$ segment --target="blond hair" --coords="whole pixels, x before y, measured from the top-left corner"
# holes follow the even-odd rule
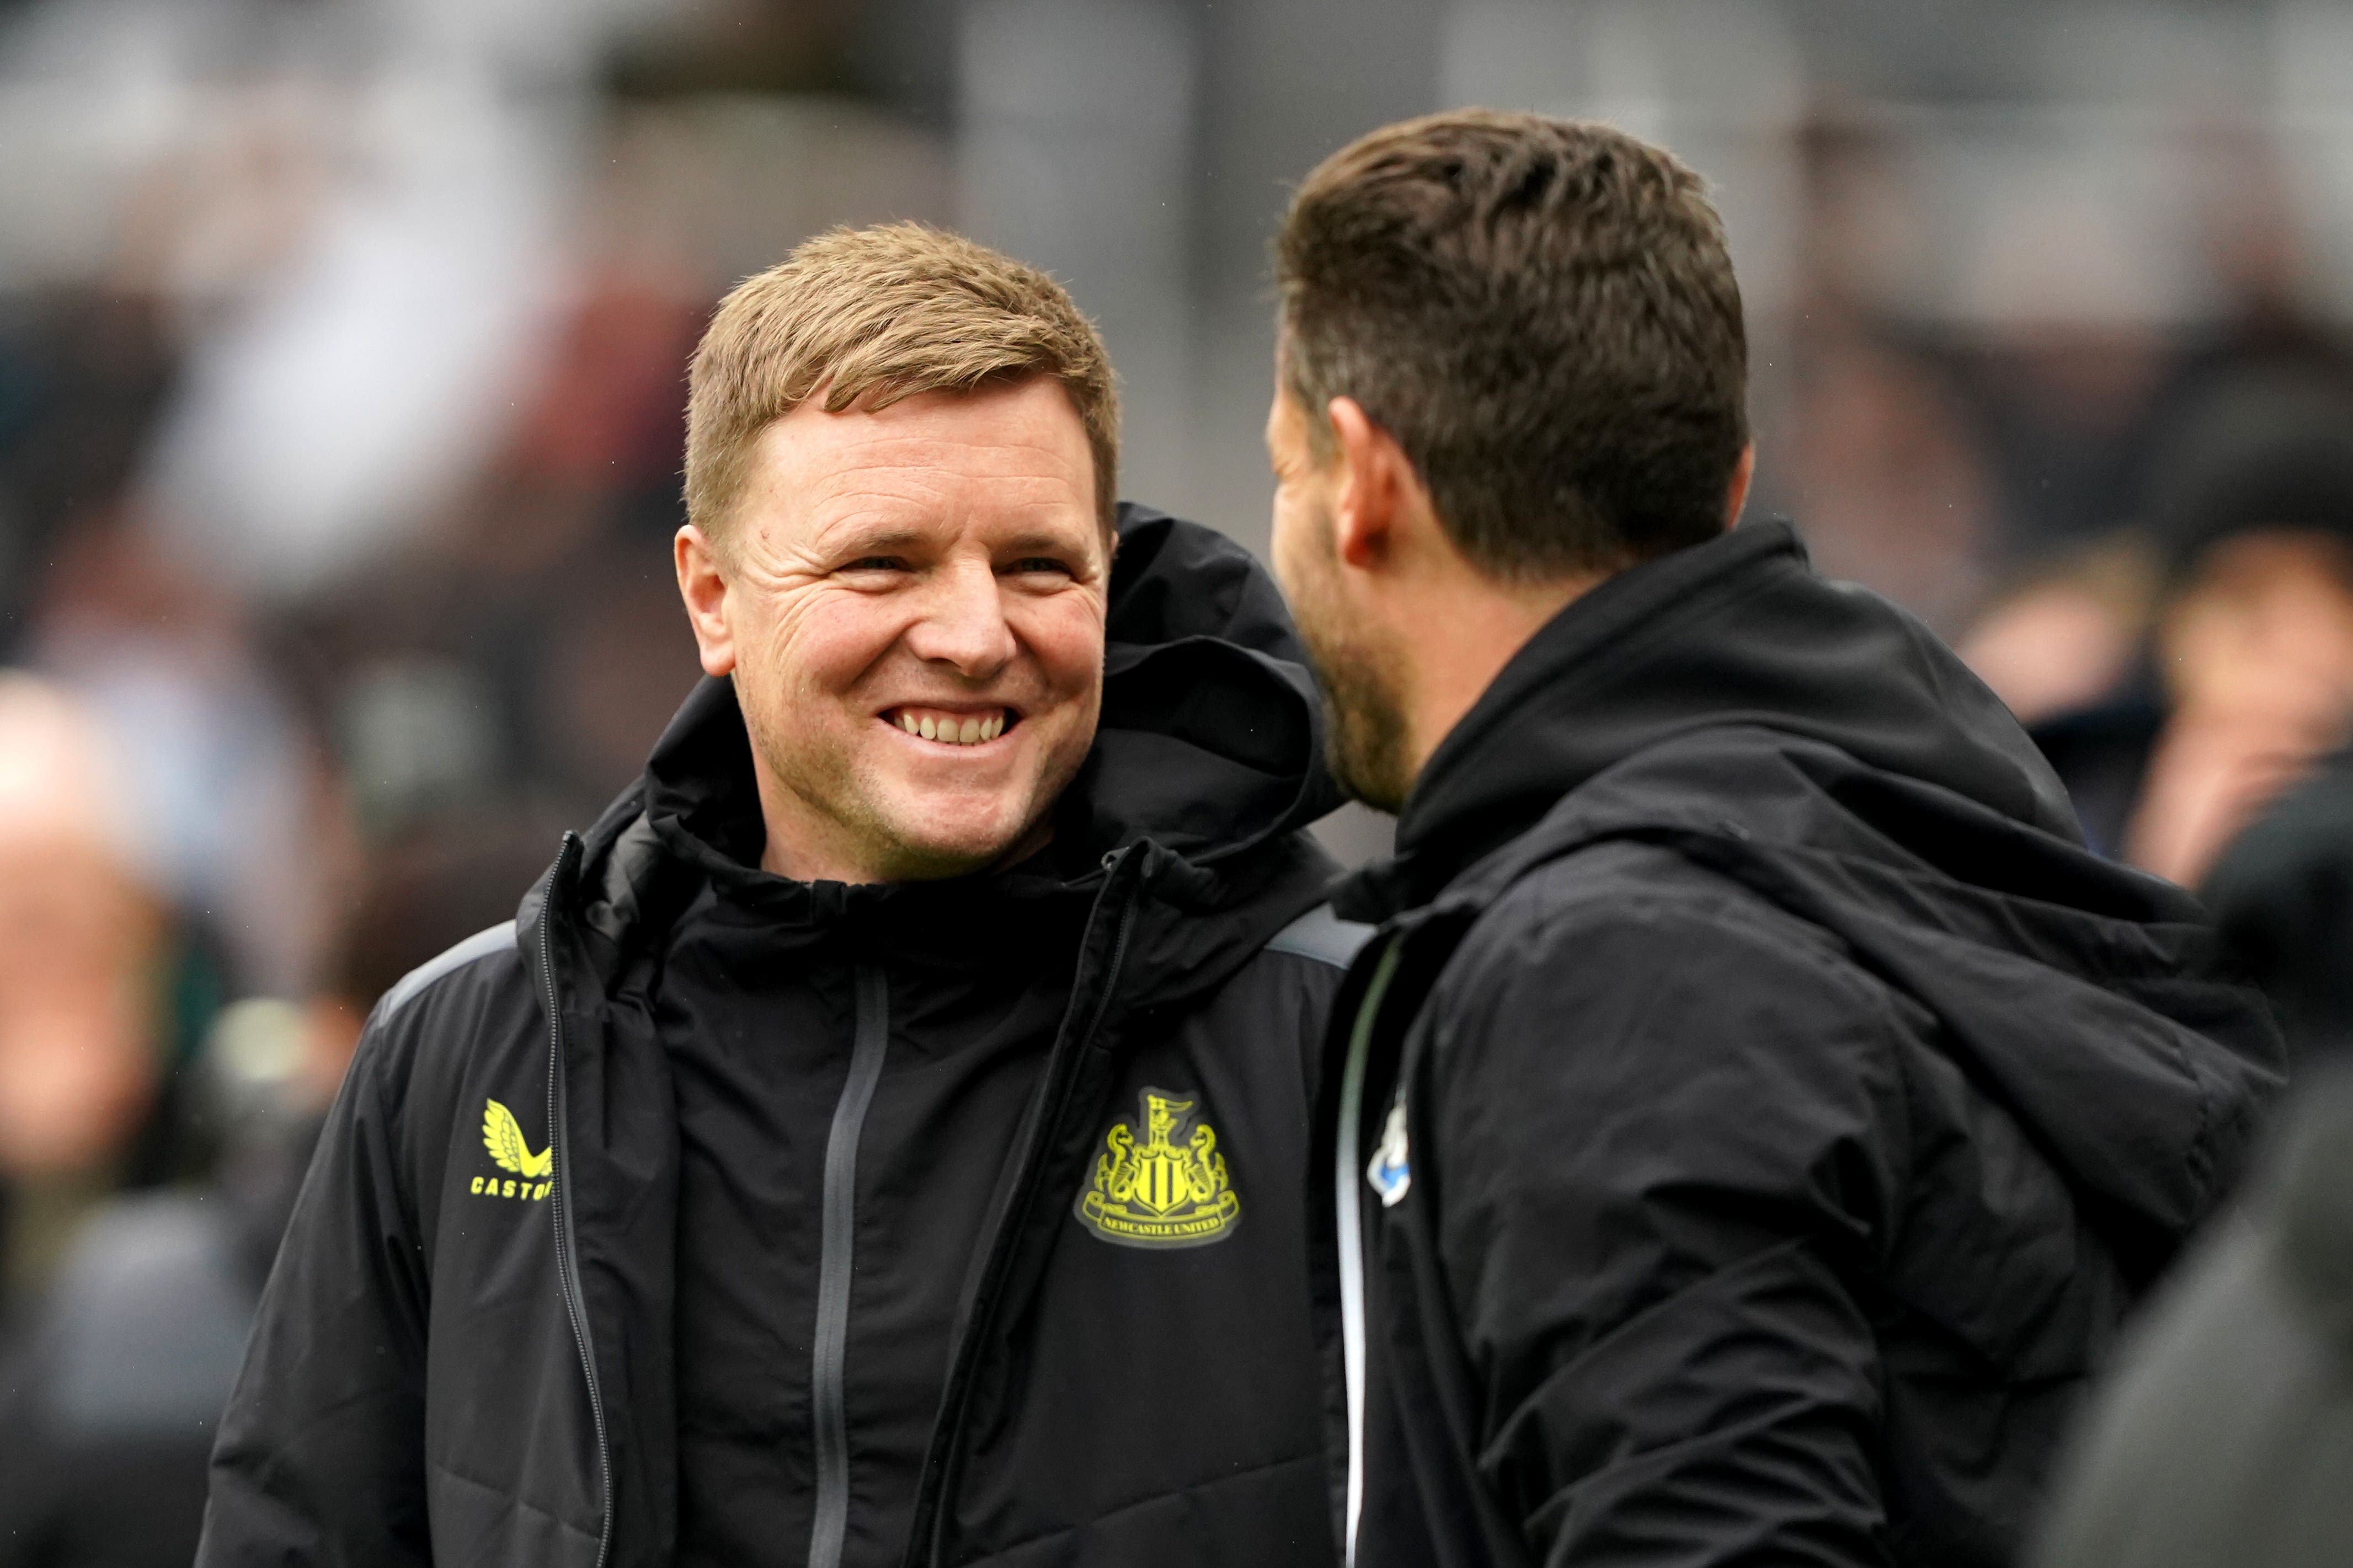
[[[880,408],[924,391],[965,393],[1041,375],[1060,380],[1081,419],[1092,451],[1099,513],[1107,528],[1115,509],[1118,414],[1113,375],[1101,337],[1061,287],[1041,271],[960,236],[911,222],[860,228],[838,227],[800,244],[783,263],[744,280],[723,299],[694,354],[690,374],[685,490],[689,521],[716,540],[744,484],[758,436],[771,422],[816,396],[827,412]]]

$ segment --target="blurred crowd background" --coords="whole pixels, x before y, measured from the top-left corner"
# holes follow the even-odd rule
[[[2100,849],[2205,890],[2305,1053],[2328,1051],[2352,1017],[2353,771],[2341,767],[2353,693],[2353,1],[1398,0],[0,0],[0,1564],[184,1561],[202,1488],[200,1458],[312,1127],[374,999],[409,966],[511,910],[557,841],[625,784],[697,671],[672,583],[685,359],[718,295],[823,226],[910,216],[963,228],[1058,273],[1103,327],[1124,381],[1128,493],[1264,546],[1270,486],[1259,434],[1271,385],[1267,241],[1290,183],[1345,140],[1388,119],[1466,102],[1603,117],[1673,147],[1714,180],[1746,291],[1759,458],[1753,512],[1796,519],[1824,570],[1887,593],[1957,644],[2045,743]],[[1385,825],[1360,815],[1324,828],[1345,857],[1377,851]]]

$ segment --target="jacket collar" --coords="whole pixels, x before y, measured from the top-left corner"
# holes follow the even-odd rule
[[[2012,818],[2075,840],[2075,822],[2061,784],[2000,702],[1920,624],[1874,595],[1819,577],[1792,526],[1778,521],[1748,526],[1620,573],[1564,608],[1515,655],[1430,757],[1399,817],[1397,857],[1362,870],[1335,894],[1343,913],[1377,920],[1427,902],[1461,869],[1530,828],[1565,795],[1642,750],[1698,729],[1746,724],[1827,743],[1891,773],[1935,783]]]

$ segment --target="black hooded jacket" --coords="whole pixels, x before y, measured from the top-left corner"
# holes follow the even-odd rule
[[[2083,850],[2062,792],[2012,719],[1940,644],[1885,602],[1816,576],[1790,529],[1757,525],[1622,574],[1566,608],[1514,658],[1431,758],[1400,818],[1398,857],[1341,885],[1336,910],[1381,924],[1337,1001],[1323,1079],[1319,1291],[1339,1447],[1335,1511],[1360,1510],[1359,1568],[1430,1563],[2008,1563],[2022,1533],[2063,1418],[2132,1301],[2230,1184],[2281,1058],[2276,1033],[2252,994],[2199,978],[2209,930],[2187,894]]]
[[[934,1370],[937,1417],[887,1538],[908,1563],[1316,1563],[1331,1552],[1306,1267],[1303,1160],[1315,1043],[1349,950],[1320,901],[1333,867],[1299,829],[1330,806],[1312,687],[1273,587],[1243,552],[1205,529],[1126,507],[1112,584],[1103,717],[1089,762],[1059,806],[1054,848],[1017,871],[922,889],[851,888],[759,876],[748,743],[728,685],[699,687],[634,786],[583,840],[573,837],[517,917],[411,975],[375,1012],[293,1218],[217,1447],[202,1563],[661,1564],[681,1553],[681,1415],[712,1386],[703,1344],[680,1344],[681,1283],[763,1261],[689,1256],[680,1065],[664,1030],[703,968],[664,961],[719,889],[776,931],[764,984],[805,987],[836,1037],[775,1041],[776,1051],[829,1059],[822,1175],[784,1225],[814,1256],[812,1302],[780,1304],[773,1357],[742,1366],[744,1383],[807,1413],[779,1424],[772,1486],[815,1486],[817,1520],[770,1543],[775,1561],[861,1562],[860,1497],[861,1390],[907,1369],[862,1365],[923,1247],[893,1246],[905,1227],[960,1226]],[[1028,1000],[1029,1066],[990,1157],[957,1163],[959,1143],[891,1137],[894,1087],[964,1047],[929,1031],[985,973]],[[972,1188],[946,1205],[934,1159]]]

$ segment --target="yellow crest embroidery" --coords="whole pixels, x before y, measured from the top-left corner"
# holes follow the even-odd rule
[[[528,1200],[544,1199],[553,1170],[553,1147],[533,1153],[530,1149],[516,1118],[501,1102],[489,1099],[483,1117],[483,1137],[486,1149],[495,1164],[521,1180],[475,1176],[469,1190],[476,1194]]]
[[[1222,1239],[1239,1223],[1240,1205],[1214,1131],[1204,1121],[1194,1125],[1195,1102],[1159,1089],[1144,1089],[1136,1123],[1114,1122],[1106,1133],[1090,1188],[1082,1194],[1074,1213],[1083,1225],[1107,1242],[1137,1247],[1173,1248],[1202,1246]]]

